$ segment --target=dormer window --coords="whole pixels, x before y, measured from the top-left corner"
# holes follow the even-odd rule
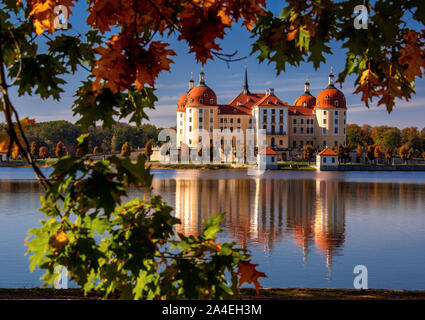
[[[190,100],[190,103],[194,103],[192,102],[194,101],[192,97]]]
[[[329,95],[325,95],[325,99],[329,99]]]
[[[201,103],[203,103],[203,99],[201,98],[199,98],[199,103],[203,104]]]
[[[334,104],[337,108],[339,106],[339,102],[337,99],[334,103]]]
[[[307,102],[304,101],[303,104],[304,107],[307,107]]]
[[[319,106],[319,101],[317,101],[317,106]]]
[[[206,93],[204,93],[204,97],[206,97],[207,99],[208,95],[207,93]]]

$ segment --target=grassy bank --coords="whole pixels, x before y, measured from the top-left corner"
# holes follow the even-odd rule
[[[260,296],[256,297],[254,289],[241,289],[241,295],[229,297],[229,299],[236,299],[283,300],[357,300],[361,299],[374,300],[425,300],[425,291],[420,291],[372,289],[366,290],[342,289],[332,289],[287,288],[283,289],[264,289],[260,290]],[[48,299],[63,300],[76,299],[93,300],[101,299],[101,295],[95,294],[90,294],[85,297],[80,289],[70,289],[62,290],[34,288],[32,289],[0,289],[0,300],[11,299]]]

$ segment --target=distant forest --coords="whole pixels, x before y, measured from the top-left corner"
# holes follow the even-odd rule
[[[139,128],[118,122],[111,130],[104,129],[100,127],[92,128],[88,131],[90,134],[89,142],[90,140],[89,152],[93,152],[97,146],[96,153],[120,152],[124,143],[128,142],[132,149],[143,148],[148,141],[151,141],[152,145],[158,145],[158,134],[161,129],[149,124],[144,124]],[[37,149],[47,147],[47,157],[55,157],[57,145],[60,141],[66,148],[66,153],[75,154],[77,143],[76,139],[81,135],[82,131],[80,127],[64,120],[57,121],[41,122],[27,128],[26,135],[31,145],[37,144]],[[0,123],[0,129],[4,131],[5,125]]]
[[[400,130],[399,128],[390,126],[377,126],[373,127],[369,125],[360,126],[356,124],[347,124],[347,144],[352,150],[359,146],[364,147],[371,146],[373,145],[382,147],[386,149],[397,149],[405,145],[407,149],[411,150],[413,157],[425,157],[424,153],[425,151],[425,127],[420,130],[416,127],[408,127]]]

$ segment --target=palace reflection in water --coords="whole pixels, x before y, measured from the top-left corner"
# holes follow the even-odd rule
[[[178,178],[171,180],[154,180],[154,187],[155,193],[163,194],[164,189],[175,190],[175,214],[182,222],[177,231],[186,234],[198,235],[202,228],[202,221],[208,218],[210,213],[226,213],[223,228],[231,240],[235,240],[243,247],[262,245],[266,254],[271,255],[275,243],[285,238],[292,238],[298,246],[302,249],[304,262],[307,261],[309,252],[315,247],[318,252],[325,255],[328,267],[332,266],[332,258],[343,248],[345,236],[345,214],[343,185],[339,181],[309,180],[247,179],[195,179]]]

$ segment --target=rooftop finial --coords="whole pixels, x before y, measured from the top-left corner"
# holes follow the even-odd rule
[[[191,72],[191,75],[189,83],[189,90],[190,90],[194,87],[193,72]]]
[[[306,79],[304,92],[306,93],[310,93],[310,87],[309,78],[307,74]]]
[[[334,86],[334,77],[333,70],[333,66],[331,66],[331,69],[329,77],[329,81],[328,85],[332,87]]]
[[[199,75],[199,82],[198,86],[205,86],[205,74],[203,70],[203,64],[201,67],[201,71]]]
[[[245,62],[245,75],[244,80],[243,93],[245,94],[249,94],[248,80],[247,71],[247,66]]]

